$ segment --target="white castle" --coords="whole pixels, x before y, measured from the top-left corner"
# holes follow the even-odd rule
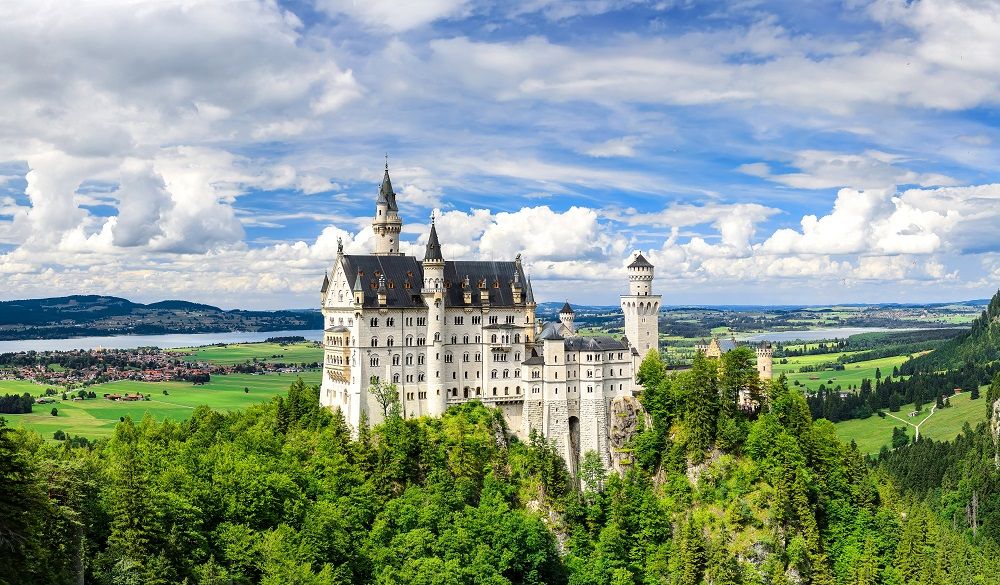
[[[510,261],[444,260],[433,217],[423,260],[398,252],[402,222],[386,165],[372,224],[376,240],[372,255],[347,255],[339,244],[337,256],[321,287],[321,304],[324,321],[324,368],[320,397],[321,405],[340,409],[350,426],[356,431],[364,414],[372,425],[383,419],[383,407],[370,390],[375,382],[396,384],[402,416],[440,416],[449,406],[474,400],[501,409],[511,430],[524,439],[534,431],[552,441],[574,472],[583,454],[596,450],[606,466],[623,463],[615,448],[626,429],[619,428],[639,408],[632,397],[638,389],[634,381],[638,365],[649,351],[658,348],[658,315],[662,297],[653,293],[654,266],[638,253],[628,267],[628,294],[621,295],[625,338],[581,336],[576,333],[573,309],[566,302],[557,321],[542,325],[536,318],[536,304],[531,284],[522,267],[520,255]]]

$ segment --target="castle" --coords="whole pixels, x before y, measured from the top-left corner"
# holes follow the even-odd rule
[[[399,236],[403,225],[387,167],[376,200],[373,229],[376,240],[371,255],[346,255],[341,244],[321,288],[321,304],[324,321],[324,364],[320,399],[323,406],[340,409],[353,430],[359,428],[363,414],[372,425],[383,419],[383,408],[370,388],[377,382],[395,384],[402,416],[439,416],[451,405],[476,400],[502,410],[510,429],[524,439],[534,431],[553,442],[573,472],[584,454],[592,450],[598,453],[607,468],[620,463],[616,450],[626,433],[623,413],[635,414],[635,374],[644,355],[658,347],[658,315],[662,297],[653,293],[654,266],[639,253],[628,266],[628,294],[621,295],[625,338],[579,336],[576,331],[573,310],[567,301],[555,322],[543,324],[536,319],[536,305],[531,283],[522,266],[520,255],[508,261],[445,260],[433,218],[423,259],[399,253]]]

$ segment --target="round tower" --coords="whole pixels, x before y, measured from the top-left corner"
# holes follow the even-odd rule
[[[627,267],[629,283],[629,294],[636,296],[646,296],[652,294],[652,286],[654,275],[654,266],[640,254]]]
[[[572,308],[569,304],[567,299],[559,313],[559,319],[562,325],[570,332],[575,332],[574,324],[575,314]]]
[[[396,195],[393,190],[388,170],[388,163],[386,162],[384,177],[380,187],[376,203],[376,213],[372,223],[375,240],[375,248],[373,254],[378,255],[399,255],[399,237],[402,226],[402,221],[398,213],[398,207],[396,201]]]
[[[757,365],[760,380],[768,380],[773,378],[773,349],[770,343],[764,342],[756,347]]]
[[[661,306],[661,296],[652,293],[653,283],[654,267],[641,253],[637,253],[627,268],[629,287],[629,294],[621,296],[621,307],[623,312],[625,335],[629,343],[636,351],[634,362],[635,369],[650,350],[658,350],[658,319]]]

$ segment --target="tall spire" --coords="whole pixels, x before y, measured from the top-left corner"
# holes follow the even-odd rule
[[[396,195],[393,190],[390,179],[387,158],[386,154],[386,159],[384,175],[379,191],[376,203],[386,205],[389,211],[398,211],[398,207],[396,201]]]
[[[424,261],[432,260],[443,261],[443,258],[441,248],[436,230],[434,213],[432,211],[431,218],[431,227],[425,251]]]

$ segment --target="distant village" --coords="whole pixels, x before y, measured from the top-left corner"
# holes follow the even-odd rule
[[[126,380],[150,382],[183,381],[199,384],[208,382],[212,376],[240,373],[246,374],[289,373],[300,372],[319,364],[294,364],[253,360],[241,364],[227,365],[185,360],[192,354],[181,351],[166,351],[156,348],[102,349],[40,352],[32,351],[0,354],[0,380],[29,380],[44,385],[50,385],[72,390],[113,381]],[[134,400],[142,397],[112,396],[110,399]]]

